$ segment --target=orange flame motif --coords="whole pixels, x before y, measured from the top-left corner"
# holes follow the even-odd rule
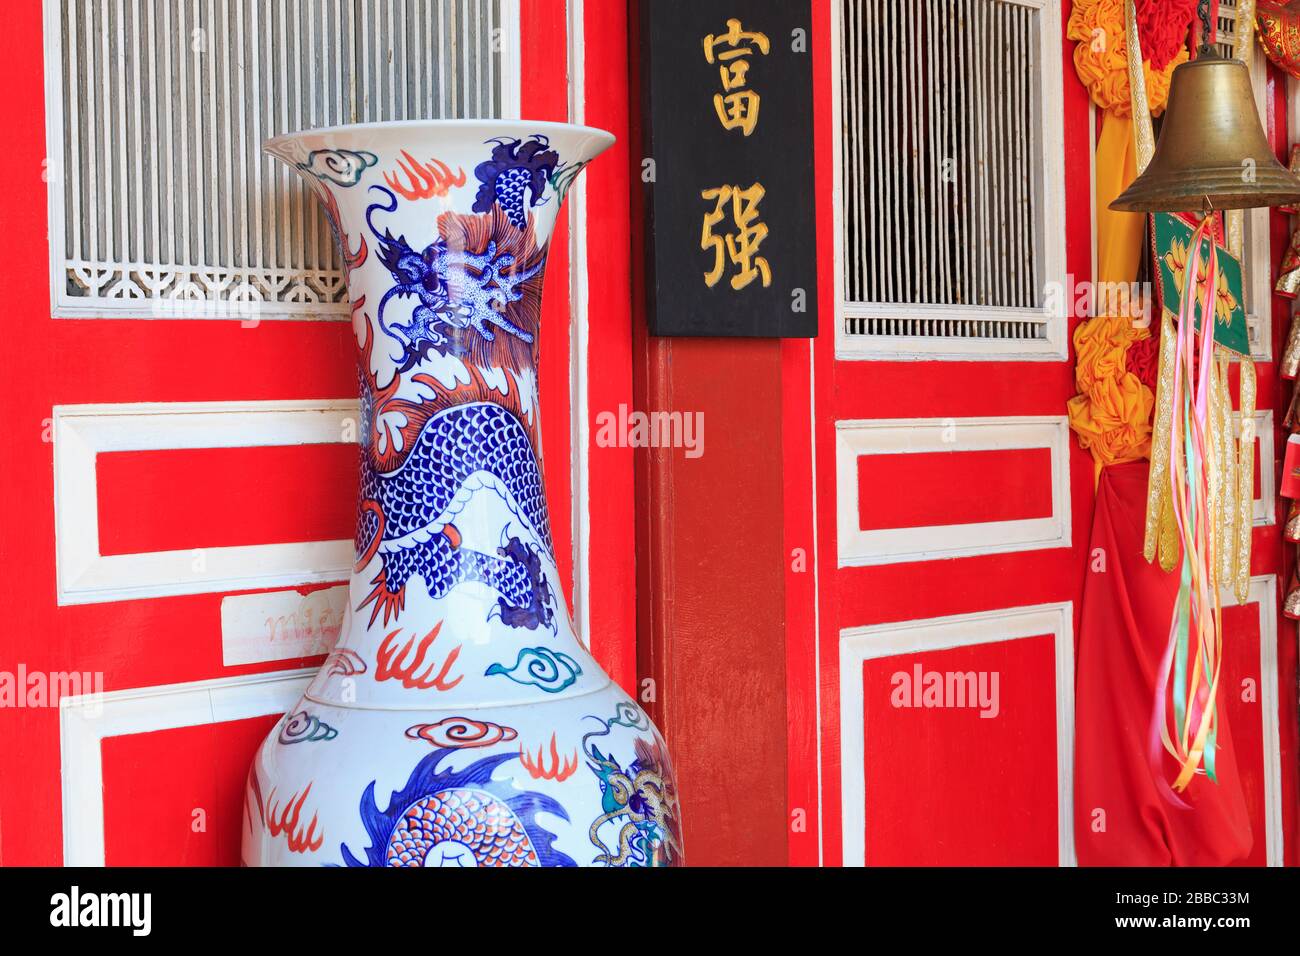
[[[462,186],[466,183],[466,176],[462,167],[454,176],[446,164],[433,158],[428,164],[422,164],[416,160],[404,149],[402,155],[405,161],[398,160],[398,168],[409,180],[409,186],[402,184],[394,173],[385,173],[384,178],[389,187],[405,198],[413,201],[430,198],[446,196],[451,188]]]
[[[452,680],[447,680],[451,668],[457,659],[462,645],[457,645],[449,652],[437,674],[433,674],[437,661],[431,661],[421,674],[416,672],[424,665],[427,652],[439,633],[442,625],[440,620],[411,653],[416,640],[413,635],[399,651],[394,640],[401,631],[395,630],[386,636],[377,653],[376,681],[399,679],[404,687],[411,689],[436,689],[442,691],[450,690],[463,680],[463,673]]]
[[[272,837],[277,837],[282,833],[286,834],[288,847],[291,852],[302,853],[319,850],[323,844],[324,833],[316,834],[318,819],[315,812],[305,832],[300,825],[300,817],[303,805],[311,789],[311,783],[298,795],[292,795],[281,810],[275,800],[275,789],[272,790],[267,799],[267,824]]]
[[[547,779],[562,782],[572,775],[578,767],[578,753],[574,751],[572,757],[562,760],[558,750],[556,735],[552,733],[549,750],[549,767],[547,758],[545,745],[540,745],[535,757],[521,746],[519,751],[520,761],[523,766],[534,779]]]

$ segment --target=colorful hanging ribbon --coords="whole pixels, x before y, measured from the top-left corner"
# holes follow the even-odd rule
[[[1160,745],[1180,763],[1172,788],[1164,787],[1165,796],[1180,807],[1186,805],[1173,794],[1183,792],[1197,772],[1205,772],[1213,781],[1216,749],[1216,702],[1222,651],[1221,609],[1219,588],[1223,521],[1234,522],[1222,490],[1236,483],[1238,475],[1225,473],[1223,449],[1231,434],[1230,408],[1224,415],[1227,392],[1225,369],[1215,358],[1215,311],[1219,274],[1217,248],[1208,229],[1213,217],[1206,217],[1193,233],[1180,303],[1173,359],[1171,417],[1166,467],[1172,521],[1182,545],[1181,582],[1171,621],[1169,644],[1161,664],[1150,730],[1150,757],[1157,779],[1164,780],[1160,772]],[[1203,294],[1198,296],[1203,242],[1210,235]],[[1198,351],[1195,316],[1199,297],[1202,318]],[[1171,697],[1173,726],[1168,723]]]

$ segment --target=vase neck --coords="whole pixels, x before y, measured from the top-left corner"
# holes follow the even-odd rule
[[[578,135],[571,155],[555,137],[542,134],[486,136],[477,128],[464,138],[417,143],[387,136],[363,143],[324,142],[306,153],[285,149],[321,199],[339,244],[358,342],[360,391],[360,476],[355,563],[342,639],[308,693],[321,702],[390,709],[457,709],[593,692],[609,682],[576,638],[561,589],[544,486],[541,454],[537,361],[543,283],[550,239],[565,191],[593,153],[591,131]]]

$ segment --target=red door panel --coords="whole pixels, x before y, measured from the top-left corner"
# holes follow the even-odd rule
[[[272,715],[227,723],[186,727],[171,730],[107,738],[103,744],[105,862],[111,866],[238,866],[245,779],[253,754],[279,716]]]
[[[866,780],[866,863],[885,866],[952,866],[1055,865],[1057,861],[1057,737],[1053,639],[1049,635],[1031,638],[870,660],[863,666]],[[936,675],[943,679],[942,687],[929,679]]]
[[[1266,754],[1264,726],[1267,707],[1277,705],[1274,700],[1266,699],[1262,679],[1260,648],[1261,607],[1257,602],[1225,608],[1223,614],[1224,654],[1220,701],[1230,725],[1236,763],[1254,837],[1252,852],[1240,865],[1263,866],[1268,864],[1267,837],[1269,810],[1269,799],[1265,766]]]
[[[355,446],[340,443],[275,447],[183,449],[110,453],[97,455],[100,554],[108,555],[284,542],[349,540],[353,532],[357,478]]]
[[[858,513],[861,530],[917,527],[1016,520],[1049,517],[1052,513],[1050,455],[1046,448],[1008,450],[935,452],[894,455],[864,455],[858,459]]]
[[[807,807],[807,829],[791,828],[790,860],[806,864],[980,864],[1073,862],[1072,834],[1060,825],[1072,811],[1073,789],[1060,761],[1070,764],[1071,728],[1060,716],[1072,711],[1072,663],[1049,638],[1022,638],[938,652],[909,650],[908,643],[959,618],[988,614],[990,622],[1037,608],[1060,608],[1069,645],[1077,629],[1093,503],[1093,460],[1070,436],[1067,471],[1069,543],[971,557],[843,560],[842,538],[892,529],[948,529],[957,537],[976,524],[1043,518],[1052,511],[1045,449],[991,449],[861,454],[846,473],[842,459],[842,430],[886,420],[928,430],[945,421],[1063,416],[1075,390],[1073,348],[1065,361],[863,361],[837,350],[837,213],[851,200],[837,181],[840,116],[834,111],[838,86],[836,4],[814,6],[820,336],[813,344],[785,343],[783,421],[786,490],[787,616],[789,799],[793,814]],[[1275,612],[1291,565],[1277,528],[1286,504],[1270,501],[1284,434],[1260,435],[1254,480],[1257,503],[1251,604],[1226,611],[1224,711],[1230,721],[1256,839],[1250,862],[1296,862],[1296,823],[1295,630]],[[1080,283],[1091,278],[1093,252],[1090,151],[1095,117],[1072,64],[1073,42],[1062,45],[1065,183],[1064,220],[1066,272]],[[888,697],[892,675],[917,664],[937,669],[946,656],[956,669],[1002,668],[1007,707],[997,719],[980,719],[967,710],[893,708]],[[1288,147],[1286,84],[1270,67],[1266,123],[1279,155]],[[1258,408],[1280,429],[1284,394],[1274,362],[1259,362]],[[1274,298],[1271,333],[1276,355],[1290,325],[1290,306]],[[1294,222],[1276,214],[1271,221],[1271,248],[1284,248]],[[887,656],[862,651],[875,638],[891,641]],[[1242,679],[1253,680],[1255,699],[1242,700]],[[1064,26],[1071,4],[1059,11]]]

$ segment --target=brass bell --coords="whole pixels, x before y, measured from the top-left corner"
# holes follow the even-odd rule
[[[1192,212],[1272,206],[1300,202],[1300,180],[1277,161],[1264,133],[1254,99],[1248,69],[1242,61],[1224,58],[1203,47],[1198,58],[1177,67],[1172,77],[1167,110],[1154,155],[1147,169],[1109,207],[1115,210],[1141,212]]]

